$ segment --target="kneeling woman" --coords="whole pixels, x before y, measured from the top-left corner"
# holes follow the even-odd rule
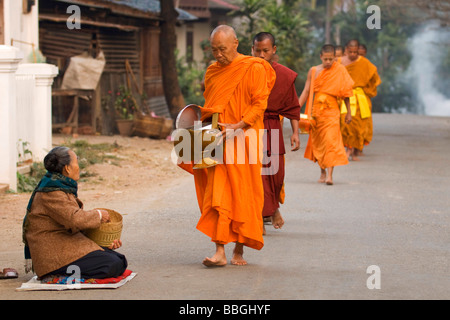
[[[50,275],[73,275],[73,269],[69,268],[69,273],[67,268],[74,265],[80,267],[80,278],[92,278],[101,279],[121,276],[127,268],[127,261],[124,255],[113,251],[121,246],[121,240],[114,241],[109,248],[102,248],[83,234],[81,230],[97,228],[102,224],[110,220],[108,212],[104,210],[83,210],[83,205],[77,196],[77,181],[80,176],[77,156],[72,150],[66,147],[55,147],[44,157],[44,166],[48,171],[34,191],[29,202],[23,226],[23,234],[25,245],[25,254],[27,259],[31,258],[35,272],[39,278]]]

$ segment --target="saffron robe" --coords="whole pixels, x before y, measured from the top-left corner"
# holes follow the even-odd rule
[[[342,138],[340,127],[340,110],[338,102],[338,98],[342,99],[353,96],[353,81],[343,65],[335,61],[330,68],[322,70],[315,79],[311,79],[311,86],[313,86],[314,97],[312,108],[312,116],[315,121],[315,125],[311,129],[304,157],[312,161],[317,162],[322,169],[342,165],[348,164],[348,160],[346,154]]]
[[[356,61],[346,66],[347,70],[354,82],[353,88],[355,98],[350,101],[352,116],[352,121],[349,125],[344,122],[345,116],[343,114],[347,112],[346,107],[342,104],[341,127],[342,133],[345,146],[362,150],[364,146],[369,144],[372,140],[373,134],[373,122],[371,113],[372,109],[371,99],[377,95],[377,86],[381,84],[381,80],[377,72],[377,68],[365,57],[359,56]]]
[[[267,108],[264,114],[264,128],[267,130],[264,139],[264,171],[262,177],[264,189],[264,198],[263,217],[272,216],[279,207],[279,204],[284,202],[284,193],[283,186],[285,174],[285,162],[284,158],[285,150],[282,127],[282,122],[280,118],[286,118],[296,120],[300,120],[300,107],[297,94],[295,87],[295,81],[297,77],[297,73],[286,67],[273,61],[272,66],[276,73],[276,81],[268,99],[268,103]],[[276,146],[272,146],[272,138],[276,138],[275,134],[278,135]]]
[[[262,139],[264,126],[263,121],[264,112],[267,107],[267,100],[276,78],[275,72],[269,63],[261,59],[239,54],[230,64],[223,66],[215,62],[208,67],[205,76],[205,104],[202,110],[202,120],[209,118],[214,113],[219,113],[219,123],[238,123],[241,119],[250,126],[245,129],[245,134],[253,135],[254,139],[242,139],[242,134],[234,140],[234,145],[229,140],[225,140],[224,161],[212,167],[192,170],[189,163],[180,166],[194,175],[197,199],[201,214],[196,228],[210,237],[213,242],[221,244],[226,244],[230,242],[238,242],[258,250],[262,248],[264,244],[262,234],[263,228],[262,213],[264,194],[261,176],[262,162]]]

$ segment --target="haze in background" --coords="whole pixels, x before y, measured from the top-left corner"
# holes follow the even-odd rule
[[[450,34],[450,29],[446,28],[440,27],[438,23],[428,23],[418,32],[414,35],[409,44],[412,56],[412,59],[406,76],[412,86],[412,91],[420,105],[417,107],[417,113],[433,116],[450,116],[450,99],[443,92],[450,94],[449,86],[449,76],[448,71],[441,68],[448,68],[448,64],[442,63],[448,54]]]

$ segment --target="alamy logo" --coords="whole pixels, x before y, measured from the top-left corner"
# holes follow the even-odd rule
[[[69,274],[71,273],[72,274],[71,276],[67,278],[66,283],[69,288],[78,288],[80,287],[81,273],[79,266],[75,265],[69,265],[66,272]]]
[[[367,268],[366,272],[367,274],[371,274],[368,278],[366,282],[367,288],[372,290],[373,289],[381,289],[381,271],[379,266],[375,265],[371,265]]]
[[[71,30],[76,29],[81,29],[81,10],[79,6],[75,5],[71,5],[67,8],[66,13],[71,14],[68,18],[66,22],[66,24],[67,28]]]
[[[379,6],[375,5],[371,5],[367,7],[366,13],[368,14],[372,14],[366,21],[366,25],[368,29],[381,29],[381,11]]]

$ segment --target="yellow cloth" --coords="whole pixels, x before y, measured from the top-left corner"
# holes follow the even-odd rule
[[[371,112],[372,107],[370,99],[377,95],[377,87],[381,84],[381,80],[377,72],[377,68],[365,57],[359,56],[357,60],[345,66],[347,70],[354,82],[353,88],[356,89],[359,94],[351,107],[352,120],[350,124],[345,123],[345,117],[341,103],[341,128],[344,144],[345,146],[355,148],[361,150],[371,142],[373,134],[373,126]],[[366,99],[362,99],[362,93],[363,91]],[[337,61],[341,62],[343,60],[340,59]]]
[[[361,118],[367,118],[371,116],[371,112],[367,97],[364,91],[361,87],[358,87],[353,89],[353,96],[349,98],[352,118],[356,115],[357,106],[359,106],[361,115]],[[347,113],[347,109],[345,104],[343,100],[341,102],[341,114],[345,114]]]

